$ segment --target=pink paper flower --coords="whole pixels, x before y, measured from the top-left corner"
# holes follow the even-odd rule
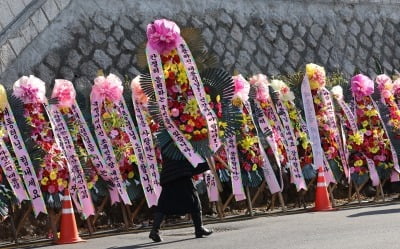
[[[148,44],[159,53],[162,54],[167,53],[173,49],[177,47],[178,42],[180,38],[180,30],[178,26],[174,22],[164,19],[155,20],[153,23],[147,25],[147,34]]]
[[[13,95],[22,100],[24,104],[35,103],[44,103],[46,99],[45,95],[46,91],[45,84],[42,80],[32,75],[28,76],[30,77],[24,76],[22,77],[15,82],[13,86]]]
[[[113,102],[117,102],[118,101],[122,98],[123,88],[121,80],[115,75],[110,73],[107,77],[101,76],[95,78],[94,83],[95,83],[92,88],[91,97],[96,100],[99,101],[103,101],[101,100],[107,99]]]
[[[70,81],[62,79],[56,79],[51,98],[57,98],[59,102],[58,105],[61,107],[67,107],[67,108],[71,107],[74,102],[75,102],[76,92],[73,85]]]
[[[338,86],[334,86],[331,90],[332,95],[337,99],[339,100],[343,99],[343,90],[341,86],[337,85]]]
[[[378,75],[375,80],[377,84],[379,90],[381,91],[385,88],[390,87],[390,86],[392,83],[392,82],[391,78],[384,74],[380,74],[382,75]]]
[[[374,91],[374,84],[372,80],[368,77],[362,74],[358,74],[358,75],[352,77],[351,82],[351,88],[356,98],[360,98],[362,97],[371,95]]]
[[[269,83],[267,79],[267,76],[263,74],[259,74],[252,76],[249,81],[250,85],[254,86],[256,90],[256,98],[257,100],[262,102],[267,101],[267,100],[269,97],[269,92],[268,85]]]
[[[171,111],[171,115],[174,117],[178,117],[180,113],[178,109],[176,108],[172,108]]]
[[[235,76],[232,77],[234,82],[235,90],[235,97],[239,97],[242,101],[247,101],[249,97],[250,87],[250,85],[240,73],[239,75]]]
[[[400,78],[398,79],[396,79],[393,83],[393,94],[397,96],[400,95]]]
[[[134,97],[140,104],[145,105],[148,103],[148,98],[141,87],[140,82],[140,76],[136,76],[131,82],[131,87],[133,94]]]

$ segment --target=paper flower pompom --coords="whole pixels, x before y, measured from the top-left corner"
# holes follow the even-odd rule
[[[7,94],[5,89],[3,85],[1,83],[0,86],[0,111],[3,111],[6,107],[8,103]]]
[[[35,103],[44,103],[46,98],[45,95],[46,91],[45,84],[42,80],[32,75],[28,76],[30,77],[24,76],[22,77],[15,82],[13,86],[13,95],[20,99],[21,99],[24,104]]]
[[[250,85],[252,85],[255,87],[256,91],[256,98],[257,100],[262,102],[267,101],[267,100],[269,96],[269,91],[268,87],[269,83],[267,79],[267,76],[263,74],[258,74],[253,76],[252,76],[249,81]]]
[[[153,22],[147,25],[147,37],[149,45],[159,53],[162,54],[167,53],[176,47],[180,37],[180,30],[178,26],[174,22],[164,19],[160,19]]]
[[[271,82],[271,86],[275,91],[279,93],[279,98],[284,101],[293,101],[295,98],[294,94],[290,89],[283,81],[279,80],[272,80]]]
[[[334,86],[331,90],[332,95],[337,99],[339,100],[343,99],[343,90],[341,86],[337,85],[338,86]]]
[[[58,105],[61,107],[66,107],[68,108],[72,106],[72,105],[75,101],[76,96],[76,92],[73,85],[70,81],[63,79],[56,79],[51,98],[57,98],[58,100]]]
[[[96,77],[94,81],[95,84],[94,84],[92,88],[91,97],[96,100],[101,101],[107,98],[109,100],[113,102],[117,102],[118,101],[122,98],[123,88],[121,80],[115,75],[110,73],[107,77],[101,76]]]
[[[321,88],[325,86],[326,80],[326,76],[324,68],[318,65],[310,63],[312,64],[306,64],[306,73],[308,77],[310,85],[311,90],[313,90]]]
[[[352,77],[351,82],[351,88],[354,94],[357,98],[361,98],[362,97],[371,95],[374,91],[374,84],[372,80],[368,77],[362,74],[358,74],[358,75]]]
[[[375,80],[377,84],[378,89],[381,91],[385,89],[391,91],[393,87],[392,81],[390,77],[384,74],[380,74],[382,75],[378,75]]]
[[[148,98],[141,87],[140,82],[140,76],[136,76],[131,82],[131,88],[136,100],[140,103],[140,104],[145,105],[148,103]]]
[[[232,77],[234,82],[235,90],[234,89],[235,94],[234,97],[238,97],[239,98],[243,101],[247,101],[249,97],[250,87],[250,85],[248,81],[240,74],[236,76],[234,76]]]

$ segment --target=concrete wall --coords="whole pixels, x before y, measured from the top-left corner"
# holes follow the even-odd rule
[[[305,63],[314,62],[325,66],[328,72],[341,71],[350,76],[357,67],[363,72],[373,76],[375,67],[374,57],[381,61],[388,74],[400,66],[400,14],[400,0],[334,0],[307,1],[257,0],[246,1],[232,0],[223,1],[215,0],[192,1],[176,0],[162,1],[124,0],[71,0],[70,4],[56,17],[50,22],[42,32],[37,31],[35,38],[25,47],[15,54],[8,64],[0,72],[0,81],[9,86],[21,75],[34,74],[49,83],[56,78],[66,78],[78,84],[91,82],[100,68],[124,77],[132,78],[141,71],[136,64],[135,50],[145,39],[145,26],[154,19],[163,17],[173,20],[181,27],[196,27],[201,29],[209,51],[218,54],[221,66],[232,72],[235,69],[246,75],[262,72],[271,75],[290,73],[304,69]],[[46,4],[53,2],[61,10],[60,3],[67,3],[62,0],[45,0]],[[8,40],[6,44],[11,47],[12,42]],[[43,6],[39,12],[45,12]]]

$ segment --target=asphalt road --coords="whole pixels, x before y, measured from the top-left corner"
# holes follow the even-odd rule
[[[214,234],[207,238],[195,239],[192,227],[167,230],[162,230],[163,243],[152,243],[148,238],[148,233],[128,234],[111,236],[87,240],[83,243],[46,247],[57,249],[83,248],[88,249],[109,248],[120,249],[135,248],[190,249],[207,248],[214,249],[265,248],[272,249],[276,248],[295,249],[319,249],[338,248],[343,249],[347,248],[356,249],[400,248],[400,243],[398,239],[400,230],[400,203],[387,203],[374,206],[356,207],[348,207],[336,211],[324,212],[308,212],[295,214],[267,216],[240,221],[219,223],[207,225],[208,228],[214,229]]]

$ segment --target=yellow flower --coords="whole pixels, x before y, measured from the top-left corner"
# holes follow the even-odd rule
[[[201,133],[203,134],[205,134],[209,131],[205,128],[202,128]]]
[[[177,81],[177,82],[181,84],[181,85],[187,82],[188,78],[187,80],[187,76],[185,72],[186,71],[182,71],[178,74]]]
[[[217,95],[216,98],[216,102],[219,103],[221,98],[220,95]]]
[[[373,147],[369,149],[370,152],[375,154],[376,153],[379,151],[379,147],[377,146]]]
[[[46,186],[48,181],[48,178],[47,177],[43,177],[41,180],[41,185],[42,185]]]
[[[224,131],[220,130],[219,131],[219,137],[223,137],[224,135]]]
[[[364,127],[368,126],[369,122],[366,120],[365,119],[362,123],[363,128]]]
[[[107,119],[111,118],[111,117],[110,113],[106,112],[101,116],[105,119]]]
[[[63,184],[63,179],[59,178],[58,180],[57,178],[57,182],[58,186],[62,186]]]
[[[66,188],[68,187],[68,181],[64,180],[63,183],[63,187]]]
[[[349,137],[351,141],[358,145],[361,145],[363,142],[363,136],[358,132],[353,135],[350,135]]]
[[[257,164],[253,164],[252,169],[252,171],[256,171],[257,169]]]
[[[87,187],[88,185],[88,189],[92,189],[94,186],[95,185],[91,182],[88,182]]]
[[[131,179],[134,177],[134,172],[132,171],[131,170],[128,174],[128,178]]]
[[[360,160],[355,161],[354,165],[355,167],[359,167],[363,165],[363,160],[359,159]]]
[[[137,162],[137,159],[135,155],[130,155],[129,157],[129,161],[130,163],[134,163]]]
[[[53,180],[57,179],[57,172],[53,170],[53,171],[50,172],[50,179]]]
[[[211,102],[211,98],[209,94],[206,94],[206,99],[207,103]]]
[[[180,130],[184,131],[185,129],[185,125],[181,124],[179,127]]]
[[[242,105],[242,100],[238,97],[234,97],[232,100],[232,105],[233,105],[237,107],[241,107]]]
[[[218,124],[219,127],[223,129],[227,128],[227,122],[219,121]]]
[[[198,107],[197,102],[195,98],[190,98],[187,102],[187,103],[184,109],[184,113],[188,114],[194,117],[197,117],[198,115],[199,108]]]
[[[186,139],[191,140],[192,136],[189,134],[184,134],[184,135]]]
[[[292,120],[297,118],[297,114],[295,110],[291,111],[289,113],[290,120],[291,118]]]
[[[193,126],[194,128],[195,124],[193,120],[188,120],[187,123],[187,125]]]
[[[193,133],[195,135],[200,135],[202,133],[198,130],[194,130]]]
[[[322,102],[321,101],[319,98],[314,98],[314,103],[318,105]]]
[[[257,142],[257,137],[253,137],[247,136],[242,140],[241,139],[240,143],[243,149],[248,150],[253,146],[253,144]]]
[[[98,175],[96,175],[93,177],[93,181],[96,182],[98,181]]]
[[[352,146],[351,145],[347,145],[347,147],[350,151],[352,148]]]

